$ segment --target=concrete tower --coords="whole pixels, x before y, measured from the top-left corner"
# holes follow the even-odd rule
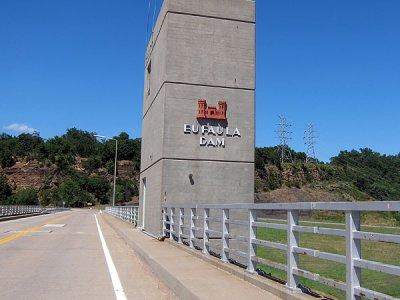
[[[254,203],[254,107],[255,85],[255,2],[247,0],[165,0],[160,13],[146,53],[145,84],[143,108],[141,174],[140,179],[140,222],[148,232],[158,235],[161,233],[161,206],[164,201],[174,203]]]

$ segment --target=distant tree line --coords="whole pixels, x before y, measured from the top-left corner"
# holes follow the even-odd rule
[[[112,192],[112,177],[114,166],[115,142],[111,140],[103,142],[97,140],[93,133],[71,128],[64,135],[45,140],[36,135],[24,134],[15,137],[5,134],[0,135],[0,204],[23,204],[64,205],[75,207],[81,207],[89,203],[109,203]],[[305,163],[306,154],[288,148],[292,162],[280,163],[280,147],[273,147],[255,148],[256,192],[271,191],[285,186],[292,187],[300,187],[317,182],[336,182],[351,192],[356,200],[400,200],[400,155],[383,155],[367,148],[358,150],[343,151],[331,159],[330,163],[324,163],[317,160]],[[125,202],[139,194],[138,179],[140,168],[140,139],[131,139],[127,133],[122,133],[114,138],[118,140],[118,159],[131,161],[133,172],[127,177],[117,179],[116,198],[117,202]],[[44,166],[55,168],[55,174],[47,174],[43,186],[38,190],[31,188],[17,189],[13,191],[4,175],[1,175],[1,169],[14,166],[16,161],[36,160]],[[52,181],[52,176],[57,176],[62,179],[55,187]]]

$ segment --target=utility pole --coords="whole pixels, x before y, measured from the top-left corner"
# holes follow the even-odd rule
[[[111,206],[115,206],[115,202],[116,186],[117,169],[117,165],[118,149],[118,141],[119,140],[115,139],[115,155],[114,170],[114,174],[113,191],[113,199],[112,197],[113,205]]]
[[[316,143],[316,133],[314,124],[311,123],[307,125],[307,129],[304,133],[304,141],[306,148],[306,163],[310,162],[311,161],[316,161],[315,147]]]
[[[117,169],[118,150],[118,140],[115,138],[110,138],[105,136],[99,135],[95,134],[97,135],[94,135],[95,138],[99,138],[102,140],[114,140],[115,142],[115,152],[114,169],[113,188],[112,206],[115,206],[116,185]]]
[[[280,114],[279,119],[280,121],[278,125],[278,130],[277,130],[279,142],[279,146],[280,158],[282,164],[285,160],[292,161],[292,158],[290,150],[288,144],[291,139],[291,134],[292,132],[290,130],[291,124],[288,122],[286,117]]]

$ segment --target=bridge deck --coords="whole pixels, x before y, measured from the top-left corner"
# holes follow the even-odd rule
[[[84,210],[74,210],[74,211],[10,221],[0,222],[0,299],[115,299],[114,290],[100,240],[95,218],[94,211]],[[176,298],[173,293],[154,276],[149,269],[115,232],[99,217],[99,223],[126,295],[127,299],[172,299]],[[66,224],[62,227],[52,227],[56,224]],[[42,227],[47,224],[52,226]]]
[[[275,295],[257,287],[167,242],[160,242],[144,234],[138,230],[134,230],[131,225],[109,215],[92,210],[72,210],[72,211],[3,222],[0,223],[0,299],[116,299],[126,299],[144,299],[174,299],[179,298],[196,299],[278,299]],[[123,291],[118,289],[109,259],[104,248],[108,249]],[[101,236],[104,236],[106,246],[102,245]],[[101,229],[99,230],[97,225],[96,218]]]

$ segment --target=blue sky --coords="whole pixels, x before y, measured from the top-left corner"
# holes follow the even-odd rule
[[[326,161],[340,150],[367,147],[388,154],[400,153],[400,17],[400,0],[377,0],[258,0],[257,5],[257,83],[256,140],[257,146],[277,145],[276,126],[279,114],[284,114],[293,125],[291,147],[304,152],[303,135],[306,124],[313,122],[318,132],[317,156]],[[54,1],[50,0],[2,0],[0,11],[0,131],[16,134],[20,124],[27,126],[23,130],[37,129],[46,138],[62,134],[70,126],[106,135],[114,135],[124,130],[134,137],[140,137],[141,106],[143,87],[143,66],[148,8],[148,1],[63,0]],[[162,0],[150,0],[159,6]]]

